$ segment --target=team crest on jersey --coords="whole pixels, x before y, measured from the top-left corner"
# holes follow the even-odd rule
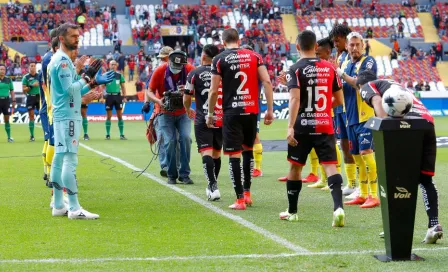
[[[366,65],[366,68],[370,70],[372,69],[374,63],[373,60],[369,60]]]
[[[62,70],[63,69],[67,68],[68,64],[67,66],[67,63],[63,62],[61,65]]]
[[[75,146],[77,143],[78,142],[74,139],[72,142],[72,146],[73,144]]]

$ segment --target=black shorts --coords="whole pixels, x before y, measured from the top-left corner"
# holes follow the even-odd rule
[[[86,104],[81,104],[81,108],[83,109],[87,109],[88,107],[88,105]]]
[[[437,148],[437,144],[435,131],[434,126],[431,130],[425,131],[423,142],[422,160],[421,165],[421,173],[426,175],[433,176],[434,176],[435,172],[436,154]]]
[[[106,102],[105,107],[106,111],[112,110],[114,107],[116,111],[117,110],[121,110],[122,108],[122,99],[121,94],[117,93],[118,94],[107,94],[106,98]]]
[[[247,115],[224,115],[223,122],[223,136],[224,154],[236,154],[242,152],[243,147],[248,150],[252,150],[257,131],[257,114],[251,114]]]
[[[216,151],[221,151],[222,147],[222,128],[208,128],[205,122],[201,122],[199,123],[195,123],[194,127],[195,135],[199,153],[208,150],[212,149]]]
[[[311,151],[313,147],[319,159],[319,164],[337,164],[336,146],[336,142],[334,134],[311,135],[301,134],[296,134],[294,138],[298,141],[298,145],[294,147],[289,145],[288,146],[288,154],[287,158],[290,163],[302,166],[304,166],[306,163],[308,155]]]
[[[40,95],[28,95],[26,101],[26,107],[28,110],[29,111],[34,109],[39,110],[40,106]]]
[[[8,97],[0,97],[0,114],[2,114],[6,116],[9,116],[11,114],[10,111],[10,98]]]

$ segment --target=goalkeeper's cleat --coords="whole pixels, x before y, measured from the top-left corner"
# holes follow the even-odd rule
[[[213,192],[208,186],[206,189],[206,194],[208,201],[215,201],[219,200],[221,196],[218,188],[215,186],[213,186],[217,188],[213,188]]]
[[[89,141],[90,139],[90,138],[88,134],[84,134],[83,140],[84,138],[85,141]]]
[[[230,205],[229,208],[236,210],[246,210],[246,208],[245,199],[243,198],[239,199],[237,199],[234,204]]]
[[[105,140],[110,140],[110,138],[111,140],[110,135],[106,135]]]
[[[384,239],[384,232],[380,232],[382,233],[379,233],[379,237],[383,239]]]
[[[381,205],[380,204],[379,198],[375,197],[369,196],[364,204],[359,207],[362,208],[373,208]]]
[[[279,176],[278,181],[282,182],[286,182],[288,179],[288,177],[286,176],[282,177],[280,177]]]
[[[299,219],[297,213],[289,213],[289,212],[287,209],[285,212],[281,212],[279,215],[279,217],[281,220],[285,220],[293,222],[295,222],[299,221]]]
[[[327,182],[325,181],[319,180],[319,181],[313,184],[306,186],[309,188],[322,188],[326,186],[327,186]]]
[[[311,183],[318,182],[320,180],[318,176],[317,176],[312,173],[310,173],[307,177],[303,178],[302,181],[304,183]]]
[[[251,207],[253,203],[251,199],[251,195],[250,192],[246,191],[248,192],[244,192],[244,200],[246,205],[250,207],[250,205]]]
[[[343,209],[342,208],[338,208],[333,214],[333,219],[332,226],[335,227],[344,227],[345,223],[345,213]]]
[[[52,209],[52,216],[55,217],[67,216],[68,215],[68,211],[65,205],[64,206],[64,207],[60,209],[58,209],[54,207]]]
[[[35,137],[34,136],[30,136],[30,138],[29,142],[34,142],[35,141]]]
[[[345,197],[345,198],[349,200],[353,200],[354,199],[360,195],[360,189],[358,186],[353,193]]]
[[[252,175],[252,177],[262,177],[263,175],[262,171],[258,169],[254,169]]]
[[[68,218],[71,219],[83,219],[87,220],[92,219],[98,219],[100,215],[91,213],[81,207],[81,208],[75,211],[69,211],[68,214]]]
[[[349,187],[349,185],[347,185],[343,188],[342,193],[345,197],[346,196],[350,195],[357,190],[356,189],[356,188]]]
[[[322,191],[329,191],[330,189],[328,185],[324,186],[326,187],[321,188]]]
[[[9,143],[14,143],[14,139],[12,138],[8,138],[7,141]]]
[[[120,135],[120,140],[127,140],[127,139],[124,135]]]
[[[425,239],[421,242],[423,243],[430,244],[434,244],[436,243],[438,239],[442,239],[443,237],[443,230],[440,224],[438,224],[428,229]]]
[[[354,199],[349,201],[344,202],[345,205],[361,205],[365,203],[367,199],[360,196],[358,196]]]

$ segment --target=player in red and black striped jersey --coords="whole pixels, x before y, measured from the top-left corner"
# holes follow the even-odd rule
[[[241,210],[246,209],[246,204],[250,206],[252,202],[250,197],[251,177],[254,165],[253,153],[252,151],[257,129],[257,115],[259,111],[259,82],[263,83],[268,107],[264,122],[267,126],[273,122],[273,91],[269,76],[260,55],[247,49],[241,49],[238,32],[234,29],[226,29],[222,34],[222,39],[226,50],[215,57],[212,64],[212,78],[208,110],[207,123],[208,127],[214,127],[214,118],[213,111],[218,98],[218,89],[222,80],[223,106],[223,135],[224,153],[230,156],[229,162],[230,168],[230,176],[234,184],[237,200],[230,208]],[[241,152],[243,157],[243,167],[244,183],[242,186],[241,167]]]
[[[332,108],[341,105],[343,101],[342,84],[333,65],[329,62],[316,57],[316,50],[317,46],[316,35],[310,31],[303,31],[297,38],[296,46],[302,58],[289,68],[285,76],[286,84],[290,92],[288,134],[287,138],[288,144],[288,160],[291,164],[287,182],[287,191],[289,206],[288,211],[280,213],[280,219],[292,221],[297,221],[297,202],[302,186],[301,173],[311,149],[314,148],[322,165],[328,177],[328,184],[334,201],[333,226],[342,227],[345,223],[345,216],[343,208],[341,187],[343,180],[336,167],[337,161],[332,114]]]
[[[201,153],[204,171],[208,184],[206,190],[207,199],[213,201],[220,199],[220,193],[217,185],[217,181],[221,165],[222,133],[222,89],[219,90],[218,99],[214,109],[215,117],[215,124],[216,128],[208,128],[206,124],[206,117],[208,113],[208,95],[211,85],[211,67],[212,59],[219,53],[219,49],[214,45],[205,45],[202,52],[201,59],[201,66],[190,72],[188,75],[183,98],[185,108],[187,113],[190,118],[195,118],[194,127],[198,150]],[[196,112],[190,108],[193,94],[194,95],[196,104]]]
[[[413,105],[407,116],[416,116],[424,118],[433,125],[432,129],[425,132],[423,140],[423,148],[420,181],[425,207],[429,220],[427,234],[423,242],[428,243],[434,243],[443,236],[443,232],[438,220],[438,194],[432,179],[435,171],[436,153],[437,148],[436,141],[436,136],[434,126],[434,119],[420,100],[414,96],[412,91],[403,87],[398,83],[391,80],[376,80],[376,75],[373,71],[366,70],[358,75],[356,83],[360,91],[361,97],[370,107],[374,108],[376,116],[383,118],[388,117],[382,106],[382,95],[391,88],[399,88],[408,91],[413,99]]]

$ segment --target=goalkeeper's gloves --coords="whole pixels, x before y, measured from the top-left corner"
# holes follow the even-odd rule
[[[90,63],[90,64],[87,68],[83,78],[89,83],[91,82],[100,70],[102,66],[102,60],[98,59],[95,59],[94,61]]]
[[[101,71],[98,71],[94,79],[89,84],[91,89],[99,85],[103,85],[107,84],[111,82],[115,79],[115,73],[114,71],[110,71],[103,74],[101,74]]]

